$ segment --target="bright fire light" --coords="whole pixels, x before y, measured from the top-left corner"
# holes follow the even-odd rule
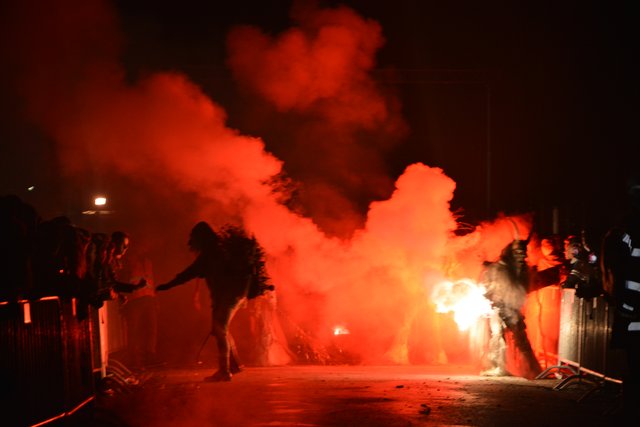
[[[106,198],[102,196],[99,196],[95,198],[94,202],[95,206],[102,206],[106,205]]]
[[[460,331],[466,331],[482,317],[492,312],[491,302],[484,297],[485,290],[484,287],[469,279],[460,279],[455,282],[445,281],[438,283],[434,288],[432,296],[434,302],[438,313],[444,313],[453,312],[455,321]]]
[[[350,334],[350,331],[346,328],[342,326],[336,326],[333,331],[334,335],[338,336],[339,335],[345,335]]]

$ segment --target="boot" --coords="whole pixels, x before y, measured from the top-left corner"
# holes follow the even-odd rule
[[[218,370],[213,374],[204,378],[205,383],[206,382],[226,382],[231,381],[232,378],[232,374],[228,371],[224,371]]]

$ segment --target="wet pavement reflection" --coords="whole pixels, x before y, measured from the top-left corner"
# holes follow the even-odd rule
[[[123,426],[193,427],[198,426],[236,427],[241,426],[454,426],[606,426],[616,423],[615,407],[618,388],[606,385],[590,393],[590,383],[579,383],[559,391],[552,388],[561,380],[557,378],[530,380],[517,377],[482,377],[467,366],[288,366],[246,368],[227,383],[203,383],[203,378],[211,373],[209,369],[165,369],[149,372],[144,383],[128,392],[99,398],[97,403],[98,409]]]

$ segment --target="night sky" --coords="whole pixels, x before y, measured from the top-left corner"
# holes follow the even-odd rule
[[[492,217],[501,211],[508,214],[536,212],[540,232],[551,232],[551,208],[559,207],[561,232],[575,232],[584,227],[598,235],[622,205],[622,192],[627,173],[637,167],[637,125],[632,123],[637,113],[637,13],[630,2],[495,2],[370,1],[318,2],[323,8],[344,4],[361,16],[380,23],[385,44],[376,52],[372,76],[384,89],[396,94],[407,130],[385,149],[382,167],[391,179],[372,189],[370,180],[365,189],[352,184],[342,192],[363,212],[371,201],[388,197],[391,183],[411,163],[420,162],[441,168],[458,183],[452,205],[468,223]],[[122,38],[121,61],[132,83],[153,72],[174,70],[185,74],[227,112],[228,125],[242,133],[263,138],[267,149],[285,161],[285,170],[294,180],[307,178],[313,162],[286,162],[291,155],[283,141],[293,137],[287,123],[301,118],[277,113],[238,86],[228,69],[226,39],[230,29],[238,25],[252,25],[273,36],[291,27],[289,0],[257,2],[245,1],[180,2],[118,1],[114,3]],[[3,141],[0,158],[2,193],[17,193],[48,214],[57,212],[54,206],[66,197],[57,164],[55,142],[20,113],[23,100],[14,93],[13,68],[1,73],[8,85],[3,90],[1,132]],[[19,40],[4,37],[4,49],[21,49]],[[24,188],[35,184],[41,195],[26,194]],[[304,155],[313,160],[312,148]]]

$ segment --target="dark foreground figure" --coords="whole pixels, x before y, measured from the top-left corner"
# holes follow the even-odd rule
[[[204,380],[206,381],[230,381],[233,374],[240,371],[237,355],[229,334],[229,326],[242,301],[247,297],[254,298],[269,287],[265,285],[263,270],[262,251],[254,238],[249,238],[240,228],[228,226],[217,233],[205,222],[200,222],[192,229],[188,243],[189,247],[198,254],[195,261],[183,271],[178,274],[171,281],[157,286],[157,290],[162,291],[185,283],[196,278],[204,278],[210,293],[212,322],[211,334],[215,339],[219,354],[218,371]]]
[[[635,415],[635,423],[640,413],[640,182],[631,179],[627,189],[630,203],[629,210],[618,224],[610,229],[603,241],[601,261],[604,285],[607,294],[611,296],[615,307],[611,343],[611,347],[623,349],[627,353],[628,375],[623,381],[623,412],[627,415]]]

